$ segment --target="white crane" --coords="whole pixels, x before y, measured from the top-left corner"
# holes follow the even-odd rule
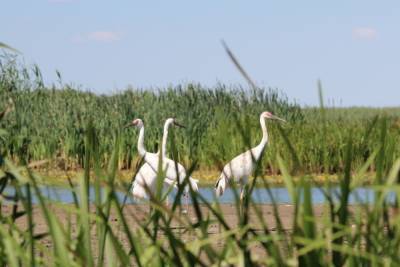
[[[252,175],[258,161],[268,142],[268,134],[265,119],[270,119],[279,120],[284,122],[286,121],[276,116],[269,112],[266,111],[261,113],[260,118],[260,123],[263,135],[260,143],[255,147],[233,158],[230,162],[225,165],[220,176],[215,185],[215,188],[217,196],[221,196],[224,192],[228,184],[230,179],[234,179],[234,181],[240,183],[240,188],[241,192],[240,197],[241,201],[243,198],[243,190],[244,184],[246,184],[249,176]]]
[[[165,177],[164,182],[168,184],[172,184],[176,185],[178,183],[183,185],[184,179],[188,178],[188,181],[194,191],[198,191],[197,180],[191,177],[187,177],[185,168],[180,164],[166,157],[161,156],[161,160],[162,165],[161,165],[163,173]],[[130,126],[134,126],[138,128],[139,132],[138,143],[137,143],[139,155],[143,157],[144,161],[154,170],[157,172],[159,163],[160,157],[158,153],[151,153],[146,151],[144,144],[144,122],[140,119],[134,119],[130,124]],[[186,205],[188,208],[188,194],[189,188],[187,184],[185,187],[185,193]]]
[[[143,199],[147,197],[148,190],[153,194],[155,194],[156,190],[157,173],[146,161],[141,167],[135,176],[134,181],[132,185],[132,193],[135,198]],[[175,118],[168,118],[165,122],[163,131],[162,144],[161,148],[162,158],[166,158],[167,156],[166,150],[167,146],[168,130],[171,125],[180,127],[184,127],[177,122]],[[173,183],[168,183],[171,181],[164,178],[163,186],[173,186]],[[160,151],[156,154],[159,155]]]

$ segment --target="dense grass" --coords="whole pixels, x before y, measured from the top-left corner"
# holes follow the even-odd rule
[[[128,212],[116,197],[116,190],[126,190],[128,186],[116,187],[116,173],[122,138],[122,134],[115,130],[107,168],[100,167],[99,132],[94,129],[91,120],[84,126],[84,175],[78,179],[79,183],[70,187],[75,200],[73,205],[67,206],[48,200],[40,193],[37,183],[38,177],[28,169],[15,167],[7,157],[1,156],[0,175],[0,261],[1,266],[154,266],[372,266],[398,266],[400,262],[400,220],[395,203],[387,201],[386,195],[391,191],[399,198],[400,158],[392,164],[393,155],[387,152],[391,141],[386,135],[386,121],[384,120],[371,126],[367,125],[361,130],[380,133],[380,138],[369,158],[362,162],[362,167],[352,174],[353,157],[356,152],[356,137],[349,130],[344,139],[343,171],[340,175],[340,192],[333,193],[328,183],[321,189],[326,196],[325,213],[320,218],[314,215],[309,183],[311,176],[304,174],[299,182],[295,182],[288,171],[288,162],[277,153],[274,157],[282,174],[294,208],[292,232],[285,231],[276,204],[273,214],[263,214],[259,206],[252,201],[251,192],[256,181],[263,172],[261,168],[256,169],[255,178],[248,187],[243,204],[237,198],[235,203],[239,219],[236,226],[227,221],[218,203],[211,203],[191,190],[190,195],[193,205],[193,219],[177,212],[184,184],[179,185],[178,196],[170,207],[164,205],[161,192],[151,196],[150,204],[154,211],[143,220],[137,218],[137,214]],[[373,164],[378,171],[371,188],[376,192],[372,202],[352,206],[348,204],[349,195],[358,185],[363,184],[366,170]],[[43,214],[48,228],[44,232],[36,227],[32,201],[33,194],[39,198],[38,207]],[[277,225],[273,232],[266,222],[265,216],[273,216]],[[63,221],[54,214],[53,207],[61,208],[67,216]],[[89,180],[94,184],[94,203],[89,203]],[[16,192],[10,195],[3,191],[6,185],[14,187]],[[210,227],[215,223],[219,225],[219,232],[210,235]],[[249,222],[250,213],[256,214],[256,222]],[[264,180],[265,194],[270,194],[269,186]],[[12,205],[9,213],[3,213],[5,205]],[[133,219],[138,228],[128,224],[128,218]],[[16,220],[25,220],[25,227],[15,223]],[[4,142],[11,136],[1,131]],[[299,159],[294,147],[291,156]],[[281,138],[288,140],[287,135],[282,131]],[[328,147],[323,139],[322,149]],[[160,171],[159,180],[161,184],[163,175]],[[258,253],[254,252],[254,246],[258,246]],[[298,168],[302,168],[302,162],[298,162]],[[24,169],[27,175],[20,174]],[[9,111],[5,116],[12,116]],[[239,205],[245,205],[240,210]],[[102,194],[101,187],[105,190]]]
[[[146,130],[145,142],[149,151],[156,151],[161,137],[162,125],[165,119],[172,116],[177,117],[187,128],[175,131],[177,149],[179,153],[179,160],[188,166],[194,161],[201,170],[217,170],[221,165],[234,156],[257,143],[261,136],[259,121],[259,115],[263,110],[268,110],[286,119],[288,123],[283,125],[273,122],[269,122],[270,143],[262,162],[264,173],[269,174],[280,173],[275,156],[278,151],[287,162],[292,174],[311,173],[337,173],[344,170],[345,144],[349,131],[354,138],[352,170],[358,169],[378,146],[380,138],[387,138],[388,145],[384,148],[388,165],[400,154],[399,147],[400,129],[399,108],[385,109],[359,108],[327,108],[322,114],[318,108],[301,108],[278,91],[267,89],[250,89],[218,85],[213,88],[207,88],[194,84],[190,84],[162,89],[151,89],[145,90],[132,88],[109,95],[100,95],[74,88],[61,82],[57,85],[44,86],[38,66],[27,68],[18,64],[17,58],[6,56],[1,59],[0,72],[0,107],[5,105],[10,97],[14,100],[16,111],[1,124],[9,133],[8,138],[0,140],[9,158],[19,162],[52,159],[64,168],[82,167],[84,162],[84,143],[85,123],[90,119],[98,133],[99,144],[97,150],[101,164],[107,163],[115,135],[124,124],[136,117],[144,119]],[[132,168],[137,157],[135,132],[122,132],[118,158],[118,168]],[[385,136],[377,129],[376,125],[383,125]],[[373,163],[369,169],[373,172],[376,168]],[[294,147],[297,153],[295,158],[292,152]],[[283,132],[287,139],[281,137]]]

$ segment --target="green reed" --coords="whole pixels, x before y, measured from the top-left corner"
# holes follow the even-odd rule
[[[347,133],[351,130],[354,138],[353,151],[353,171],[363,163],[379,145],[380,133],[375,124],[384,117],[386,122],[385,131],[389,145],[383,149],[392,156],[386,164],[391,164],[394,158],[399,157],[399,146],[400,120],[400,108],[379,109],[367,108],[342,108],[328,107],[323,114],[316,108],[303,108],[291,101],[280,91],[269,89],[248,89],[237,86],[217,85],[213,88],[204,87],[199,84],[189,84],[160,89],[137,89],[131,88],[108,95],[95,94],[72,85],[63,83],[59,73],[60,83],[45,86],[38,66],[28,67],[20,64],[18,58],[5,54],[0,60],[0,106],[5,104],[10,98],[14,100],[16,112],[6,118],[0,125],[9,132],[9,138],[0,140],[10,159],[31,162],[47,159],[53,160],[65,168],[83,167],[85,151],[85,123],[90,119],[99,135],[98,159],[101,165],[107,164],[113,145],[115,131],[128,121],[137,117],[144,119],[146,126],[146,145],[150,151],[157,151],[160,138],[162,122],[168,117],[176,117],[187,127],[176,135],[181,140],[177,143],[178,159],[186,164],[195,160],[199,169],[210,170],[217,170],[219,165],[249,146],[243,139],[240,127],[247,127],[242,130],[248,135],[253,145],[259,140],[261,133],[257,116],[263,111],[268,110],[288,120],[287,124],[281,127],[271,123],[267,126],[270,133],[270,143],[262,163],[266,174],[280,174],[280,169],[274,156],[278,152],[286,159],[289,169],[295,173],[309,172],[316,173],[337,173],[345,170],[345,150]],[[122,132],[120,138],[118,157],[118,168],[132,168],[137,158],[135,142],[136,132]],[[377,169],[374,162],[368,170],[373,172]],[[293,148],[297,150],[293,159]],[[279,138],[283,133],[287,138]]]

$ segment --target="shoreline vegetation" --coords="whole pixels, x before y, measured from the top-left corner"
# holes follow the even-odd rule
[[[4,107],[11,98],[16,110],[0,122],[0,127],[7,131],[8,135],[0,140],[7,157],[17,163],[33,164],[48,161],[57,169],[84,169],[86,124],[90,121],[96,133],[98,160],[104,166],[108,161],[117,134],[121,139],[118,158],[118,170],[133,170],[138,159],[136,148],[137,136],[136,131],[123,131],[121,127],[134,118],[142,118],[146,125],[145,143],[148,151],[158,151],[163,123],[167,117],[175,117],[187,128],[173,129],[168,147],[168,154],[186,166],[195,165],[195,171],[207,173],[211,170],[217,170],[234,156],[258,143],[261,135],[258,117],[261,111],[268,110],[289,121],[283,125],[268,123],[269,142],[261,162],[263,174],[269,176],[281,176],[276,153],[286,160],[291,175],[300,176],[305,173],[332,176],[343,172],[345,167],[345,145],[349,136],[353,137],[353,158],[352,171],[359,169],[379,148],[382,138],[387,144],[382,148],[387,158],[384,164],[390,165],[400,154],[400,120],[400,108],[324,107],[321,94],[321,108],[301,107],[278,90],[263,88],[248,89],[238,86],[217,85],[213,88],[204,87],[199,84],[189,84],[166,88],[145,90],[129,87],[125,90],[109,95],[95,94],[62,82],[61,74],[57,72],[60,84],[45,85],[39,67],[28,67],[19,63],[18,58],[4,54],[0,59],[0,107]],[[372,162],[367,171],[371,173],[377,172],[376,162]]]
[[[37,168],[27,167],[40,178],[39,184],[59,186],[62,187],[69,187],[69,178],[72,183],[76,184],[81,176],[84,175],[85,169],[65,170],[57,169],[53,168],[49,169],[43,168]],[[342,174],[307,174],[306,176],[302,175],[292,176],[293,180],[297,182],[306,177],[307,181],[312,185],[318,186],[322,186],[328,183],[331,185],[339,185]],[[199,185],[205,187],[214,187],[216,181],[220,174],[220,170],[199,170],[192,173],[193,177],[199,180]],[[278,174],[276,175],[264,175],[257,178],[256,186],[264,186],[264,182],[273,187],[277,187],[284,186],[285,182],[282,174]],[[133,181],[133,177],[135,173],[135,169],[130,170],[118,170],[116,173],[116,181],[120,184],[128,186]],[[369,172],[364,174],[364,181],[363,185],[368,185],[372,183],[376,176],[376,172]],[[250,177],[250,181],[254,178]],[[92,184],[95,181],[91,181]]]

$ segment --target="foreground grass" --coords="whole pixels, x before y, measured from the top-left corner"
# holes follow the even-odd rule
[[[244,205],[248,206],[244,213],[238,213],[236,223],[226,221],[224,212],[218,204],[205,202],[206,210],[196,202],[202,197],[191,191],[191,197],[194,204],[191,218],[176,212],[179,205],[165,206],[156,195],[150,203],[154,210],[152,215],[138,215],[138,207],[127,209],[115,199],[115,190],[122,190],[116,184],[116,173],[108,173],[116,170],[116,159],[108,171],[94,170],[98,174],[93,176],[88,172],[79,179],[79,186],[72,189],[79,198],[73,205],[63,205],[47,200],[42,196],[37,208],[32,206],[29,195],[22,194],[23,189],[40,196],[35,176],[28,172],[28,176],[23,175],[6,160],[1,170],[7,175],[1,178],[1,184],[6,178],[18,191],[14,197],[13,209],[5,209],[2,203],[1,209],[7,211],[0,213],[0,252],[3,253],[2,263],[11,266],[45,265],[72,266],[118,266],[123,265],[156,266],[162,265],[173,266],[216,266],[227,264],[250,266],[262,265],[273,266],[388,266],[400,264],[398,243],[399,235],[398,227],[399,217],[384,200],[389,188],[399,194],[400,190],[393,184],[399,172],[400,162],[393,166],[387,181],[376,188],[377,199],[372,204],[362,204],[350,207],[346,201],[348,194],[356,187],[351,186],[354,176],[347,174],[341,179],[342,190],[338,201],[333,201],[328,194],[322,215],[313,215],[312,202],[307,183],[294,181],[290,176],[284,175],[285,184],[291,194],[293,205],[293,224],[289,233],[282,223],[279,212],[280,208],[275,205],[268,214],[264,214],[261,207],[253,203],[250,197],[246,199]],[[93,178],[98,189],[100,182],[107,193],[93,196],[98,200],[89,206],[86,202],[88,198],[87,181]],[[39,207],[47,226],[46,231],[36,229],[37,211]],[[274,231],[266,222],[265,216],[274,218]],[[26,220],[25,227],[13,222],[16,220]],[[209,231],[215,224],[219,225],[220,231]],[[302,202],[298,197],[300,193],[305,194]],[[282,161],[282,171],[285,172],[285,165]],[[56,216],[61,212],[63,216]],[[238,206],[238,201],[233,207]]]

